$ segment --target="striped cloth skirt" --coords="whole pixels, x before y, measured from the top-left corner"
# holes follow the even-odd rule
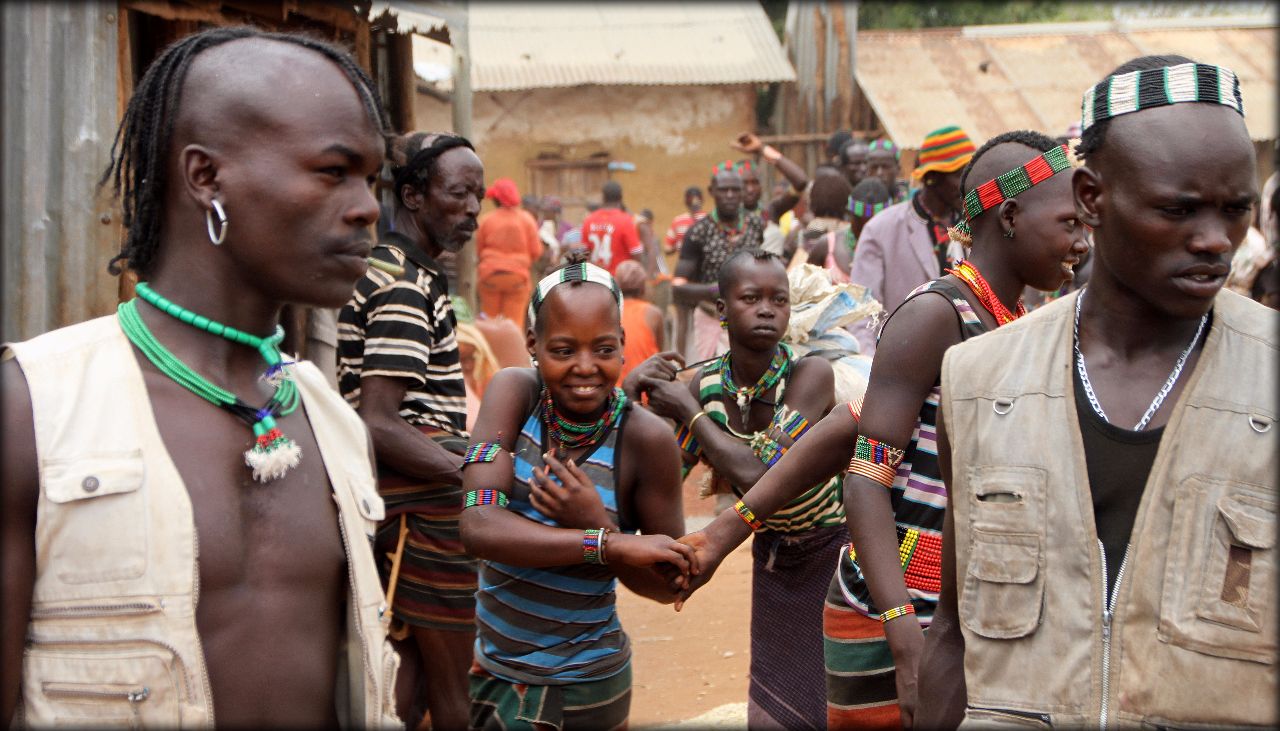
[[[608,731],[626,728],[630,710],[632,679],[631,667],[628,663],[621,672],[602,680],[560,685],[535,685],[506,681],[491,674],[477,664],[472,665],[470,679],[470,729],[492,731],[512,729],[527,731],[545,731],[549,728],[559,731]]]
[[[823,635],[826,675],[827,727],[831,729],[901,729],[901,717],[896,695],[896,675],[893,657],[880,619],[868,617],[849,606],[841,590],[837,575],[832,575],[823,613]]]
[[[393,616],[412,626],[443,630],[475,632],[475,595],[478,577],[478,562],[465,553],[460,536],[459,523],[462,499],[461,487],[428,482],[399,474],[379,465],[378,488],[386,506],[386,518],[379,524],[376,541],[376,553],[384,583],[388,580],[403,516],[408,529],[392,608]],[[449,451],[461,454],[468,444],[465,439],[433,429],[419,428]]]

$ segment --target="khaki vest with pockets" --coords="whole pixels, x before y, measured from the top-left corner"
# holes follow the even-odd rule
[[[36,574],[22,677],[22,718],[29,727],[134,725],[169,729],[212,726],[213,704],[194,612],[198,594],[197,546],[191,505],[183,482],[161,440],[136,358],[114,315],[89,321],[6,347],[21,366],[31,393],[40,481],[36,530]],[[346,649],[339,663],[339,716],[348,728],[397,726],[392,695],[398,658],[385,639],[383,596],[369,540],[384,510],[373,479],[364,425],[309,362],[294,368],[303,401],[332,484],[348,558]]]
[[[1078,725],[1106,725],[1179,727],[1215,724],[1274,726],[1277,722],[1276,520],[1280,430],[1276,428],[1277,314],[1226,290],[1216,297],[1212,326],[1198,361],[1169,417],[1138,511],[1107,637],[1104,631],[1104,570],[1095,525],[1073,387],[1072,326],[1076,295],[1065,297],[1014,323],[949,349],[943,361],[943,416],[951,447],[952,480],[949,504],[954,516],[958,609],[964,641],[969,724]]]

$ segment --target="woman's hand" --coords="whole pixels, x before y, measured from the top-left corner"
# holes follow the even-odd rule
[[[549,452],[543,455],[546,467],[540,469],[534,467],[530,481],[531,486],[530,501],[534,508],[563,527],[583,530],[602,527],[615,528],[592,481],[572,460],[562,462]],[[559,482],[558,486],[551,478],[552,474]]]
[[[606,538],[605,555],[608,562],[639,568],[646,568],[666,564],[680,574],[671,580],[673,592],[688,589],[690,576],[699,573],[699,564],[692,547],[664,535],[636,535],[625,533],[609,533]]]
[[[657,415],[687,424],[689,419],[700,410],[700,406],[690,391],[687,383],[673,380],[665,380],[648,376],[641,376],[639,380],[639,390],[648,396],[647,406]]]

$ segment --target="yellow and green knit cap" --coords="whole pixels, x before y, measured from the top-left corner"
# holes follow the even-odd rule
[[[970,138],[960,127],[954,125],[935,130],[927,135],[921,146],[917,160],[917,166],[911,175],[918,180],[927,172],[934,171],[948,173],[961,169],[971,160],[975,150],[975,146]]]

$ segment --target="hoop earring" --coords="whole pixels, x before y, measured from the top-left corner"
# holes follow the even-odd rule
[[[207,233],[212,244],[216,246],[220,245],[224,242],[227,230],[228,223],[228,219],[223,208],[216,198],[211,201],[214,212],[216,212],[219,222],[219,229],[217,234],[214,233],[214,227],[213,218],[210,211],[206,209],[206,217]]]

